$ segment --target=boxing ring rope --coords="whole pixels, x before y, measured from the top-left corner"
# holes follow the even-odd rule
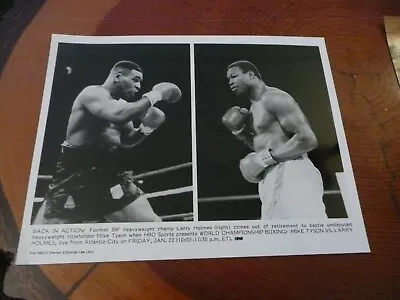
[[[182,214],[169,215],[165,216],[161,216],[161,219],[164,221],[170,221],[176,219],[183,219],[184,221],[188,221],[193,220],[193,213],[180,213]]]
[[[197,199],[199,203],[214,202],[229,201],[246,200],[259,199],[259,195],[235,195],[233,196],[205,197]],[[185,187],[177,188],[145,194],[147,199],[170,195],[179,194],[187,192],[193,192],[193,186],[187,186]],[[341,194],[340,190],[328,190],[324,191],[324,195],[328,195]],[[33,201],[38,202],[42,202],[44,198],[38,197]]]
[[[143,173],[132,176],[136,180],[141,179],[155,175],[163,174],[164,173],[179,170],[188,167],[192,166],[191,162],[181,164],[164,168]],[[183,187],[154,192],[145,194],[147,199],[160,197],[190,192],[194,191],[192,186],[185,186]],[[184,221],[189,221],[193,220],[193,211],[188,213],[181,213],[164,216],[160,217],[165,221],[180,219]],[[52,175],[38,175],[38,180],[52,180]],[[36,203],[40,203],[44,201],[44,197],[37,197],[32,200]]]
[[[207,197],[199,198],[198,201],[200,203],[215,202],[228,201],[247,200],[256,199],[260,199],[259,195],[236,195],[232,196]],[[324,190],[324,195],[328,195],[341,194],[340,190],[326,190],[325,192]]]
[[[147,172],[135,175],[132,177],[136,180],[139,179],[143,179],[143,178],[155,175],[157,175],[172,171],[178,170],[184,168],[192,166],[192,163],[190,162],[186,163],[185,163],[157,170]],[[38,175],[38,180],[51,180],[53,176],[49,175]]]
[[[147,199],[158,197],[182,193],[194,191],[192,186],[187,186],[185,187],[184,187],[173,189],[166,190],[157,192],[149,193],[145,195]]]
[[[227,196],[205,197],[198,199],[198,203],[207,203],[214,202],[231,201],[259,199],[259,195],[235,195],[231,196]],[[173,171],[192,166],[191,162],[181,164],[147,172],[135,175],[132,176],[136,180]],[[177,188],[154,192],[145,194],[147,199],[154,198],[177,194],[185,193],[194,191],[192,186],[185,186],[183,187]],[[193,220],[193,211],[188,213],[182,213],[164,216],[160,217],[165,221],[180,219],[184,221],[189,221]],[[323,195],[330,195],[341,194],[340,190],[326,190]],[[38,175],[38,180],[51,180],[53,176],[49,175]],[[43,202],[44,198],[36,197],[33,202]]]
[[[191,192],[193,191],[193,187],[191,186],[187,186],[179,188],[178,188],[160,191],[146,194],[145,195],[147,199],[165,196],[170,195],[179,194],[187,192]],[[41,197],[36,197],[34,200],[34,202],[43,202],[45,198]]]
[[[189,163],[185,163],[157,170],[147,172],[143,173],[133,176],[135,180],[136,179],[140,179],[151,176],[173,171],[192,166],[192,162],[187,162]],[[148,198],[153,198],[183,193],[188,192],[192,192],[194,187],[190,186],[186,186],[184,187],[183,187],[172,189],[150,193],[147,193],[145,196]],[[38,180],[51,180],[53,176],[49,175],[38,175]],[[33,202],[43,202],[44,198],[40,197],[36,197]]]
[[[133,176],[134,179],[143,179],[143,178],[155,175],[163,174],[164,173],[173,171],[188,167],[192,166],[192,163],[190,162],[186,163],[184,163],[179,165],[168,167],[162,169],[151,171]]]

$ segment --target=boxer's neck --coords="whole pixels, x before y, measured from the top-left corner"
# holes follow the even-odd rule
[[[110,94],[112,98],[117,99],[119,98],[117,90],[114,79],[112,77],[108,77],[104,83],[102,85],[103,88],[107,90]]]
[[[255,101],[259,101],[265,93],[267,91],[267,87],[263,81],[260,81],[258,82],[250,88],[248,97],[251,102]]]

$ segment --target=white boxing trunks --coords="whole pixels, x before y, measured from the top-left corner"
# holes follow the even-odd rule
[[[258,188],[262,205],[261,220],[274,219],[327,218],[323,201],[324,188],[320,172],[306,155],[297,159],[281,162],[266,171],[263,179],[259,184]]]

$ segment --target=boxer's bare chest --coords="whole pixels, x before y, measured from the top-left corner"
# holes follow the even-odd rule
[[[255,150],[262,149],[266,147],[273,149],[277,147],[287,141],[288,139],[276,116],[265,108],[265,103],[262,103],[262,100],[257,102],[253,102],[250,111],[252,115],[252,121],[254,136],[253,142]]]
[[[270,129],[271,125],[277,121],[275,117],[268,111],[266,109],[262,101],[257,101],[259,102],[253,102],[250,108],[251,115],[250,124],[255,135],[264,133]]]

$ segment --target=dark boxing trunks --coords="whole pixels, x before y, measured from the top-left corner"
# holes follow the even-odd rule
[[[105,151],[103,152],[89,148],[82,149],[70,147],[63,145],[59,159],[57,163],[52,182],[45,196],[46,204],[44,216],[47,223],[77,223],[100,222],[104,221],[104,216],[113,212],[118,211],[134,201],[140,196],[144,194],[135,184],[132,176],[118,168],[118,164],[116,154]],[[75,208],[66,208],[65,204],[71,196],[75,204]]]

